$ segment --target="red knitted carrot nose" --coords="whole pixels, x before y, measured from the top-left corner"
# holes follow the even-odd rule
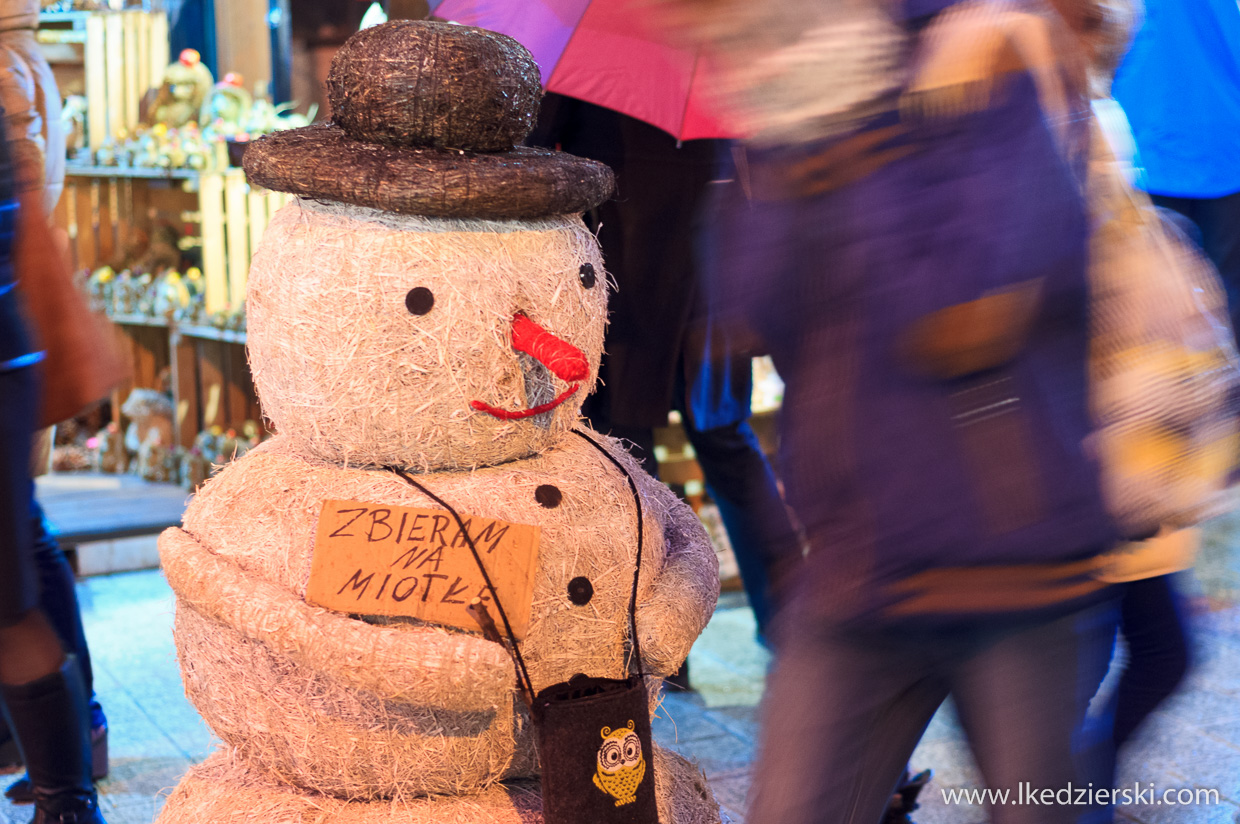
[[[518,312],[514,317],[512,327],[512,344],[514,349],[534,357],[556,376],[565,381],[581,381],[588,375],[589,369],[588,361],[584,353],[564,340],[558,338],[531,320],[523,313]]]

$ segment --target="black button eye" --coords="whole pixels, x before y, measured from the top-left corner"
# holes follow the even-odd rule
[[[535,498],[538,503],[545,508],[552,509],[558,507],[562,500],[562,494],[560,490],[553,485],[545,484],[537,487],[535,491]]]
[[[569,582],[568,587],[569,600],[575,605],[580,606],[584,606],[591,600],[594,593],[593,586],[587,577],[576,577]]]
[[[405,305],[410,313],[416,315],[424,315],[430,312],[434,305],[434,297],[432,292],[426,287],[415,287],[408,292],[405,299]]]
[[[579,272],[579,278],[582,284],[586,288],[592,288],[596,282],[596,277],[595,270],[592,264],[587,262],[581,265]]]

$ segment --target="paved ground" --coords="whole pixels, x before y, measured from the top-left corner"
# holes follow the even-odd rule
[[[110,824],[146,824],[154,819],[164,798],[190,764],[204,758],[214,746],[213,738],[184,697],[171,641],[172,597],[159,571],[145,571],[90,578],[81,583],[80,592],[97,674],[97,686],[111,723],[112,774],[100,787],[103,805]],[[1198,664],[1183,692],[1158,713],[1126,755],[1123,780],[1164,788],[1218,789],[1220,803],[1172,807],[1147,804],[1121,809],[1123,820],[1148,824],[1232,824],[1240,813],[1240,558],[1233,535],[1240,535],[1240,517],[1213,527],[1194,584],[1199,627]],[[690,657],[696,693],[669,695],[655,727],[658,740],[699,761],[731,821],[742,822],[755,748],[758,708],[769,657],[753,640],[752,616],[738,596],[728,595]],[[921,824],[979,824],[986,819],[982,808],[945,805],[941,790],[977,786],[978,779],[949,706],[938,715],[914,757],[915,767],[932,767],[937,774],[915,819]],[[0,803],[0,824],[26,824],[31,812]]]

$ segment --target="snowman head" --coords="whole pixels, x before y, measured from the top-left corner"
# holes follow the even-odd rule
[[[336,122],[276,133],[253,143],[244,162],[251,183],[301,195],[269,224],[252,265],[248,287],[250,360],[263,407],[275,428],[316,458],[354,465],[398,465],[429,470],[494,465],[547,449],[576,420],[583,397],[593,387],[602,346],[607,286],[598,245],[578,216],[610,195],[614,181],[607,167],[562,153],[512,146],[530,131],[540,93],[538,67],[517,42],[483,29],[399,20],[355,34],[336,56],[328,82]]]
[[[602,348],[607,288],[597,243],[576,215],[526,220],[449,219],[396,215],[365,207],[300,201],[285,207],[268,227],[250,274],[248,335],[252,368],[264,410],[276,429],[312,455],[340,464],[395,465],[434,469],[493,465],[543,451],[576,422],[582,400],[594,382]]]

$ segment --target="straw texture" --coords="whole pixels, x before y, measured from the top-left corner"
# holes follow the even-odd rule
[[[482,218],[535,218],[567,213],[582,213],[609,198],[614,188],[614,176],[607,166],[560,152],[525,147],[489,154],[432,149],[397,148],[355,140],[334,124],[323,124],[271,133],[250,144],[242,161],[250,184],[304,196],[378,208],[401,214]]]
[[[443,23],[401,20],[365,29],[350,37],[335,56],[326,82],[334,120],[351,138],[390,145],[489,152],[504,151],[523,141],[533,127],[542,93],[539,69],[530,53],[514,39],[489,30]]]
[[[221,751],[193,768],[167,801],[157,824],[376,824],[544,824],[537,782],[514,782],[469,795],[349,803],[332,797],[299,792],[262,778],[234,752]],[[654,767],[660,821],[664,824],[720,824],[719,810],[700,770],[679,756],[655,746]]]
[[[587,211],[609,197],[615,187],[612,172],[606,165],[558,152],[514,146],[524,140],[536,120],[541,91],[538,67],[526,49],[509,37],[481,29],[421,21],[394,21],[355,33],[336,54],[327,82],[335,122],[269,134],[250,145],[243,161],[250,183],[275,190],[402,213],[442,217],[531,218]]]
[[[607,289],[603,280],[586,289],[578,274],[583,263],[604,271],[597,243],[577,216],[562,216],[536,221],[451,220],[400,216],[365,208],[300,200],[284,207],[268,226],[248,276],[248,335],[250,364],[266,418],[307,453],[345,465],[403,465],[423,470],[485,466],[530,456],[551,446],[576,421],[580,403],[594,383],[603,342]],[[518,311],[585,354],[591,369],[576,394],[555,409],[530,421],[505,421],[470,407],[475,399],[505,409],[526,409],[539,386],[550,386],[556,394],[571,386],[521,358],[511,345],[511,322]],[[412,315],[406,301],[415,287],[433,295],[433,306],[424,314]]]

